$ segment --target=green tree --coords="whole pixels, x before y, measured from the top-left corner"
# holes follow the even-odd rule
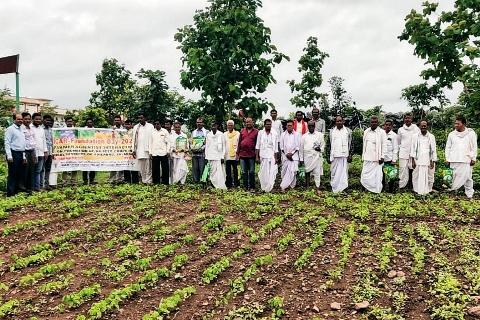
[[[423,3],[423,10],[419,12],[413,9],[406,17],[405,29],[399,37],[400,41],[407,41],[415,47],[414,54],[425,60],[429,67],[420,73],[423,78],[433,84],[425,83],[409,91],[409,100],[419,100],[429,102],[430,97],[437,98],[438,92],[446,88],[452,88],[453,84],[460,82],[463,86],[463,92],[459,101],[465,108],[466,115],[472,120],[480,119],[480,69],[478,63],[480,55],[480,2],[476,0],[455,0],[455,5],[452,11],[437,12],[438,4],[427,1]]]
[[[326,53],[321,51],[318,46],[318,39],[315,37],[309,37],[307,41],[307,46],[303,49],[304,55],[300,58],[298,70],[302,75],[302,79],[299,83],[294,80],[290,80],[286,82],[290,87],[292,93],[296,93],[293,98],[290,99],[291,103],[298,108],[312,108],[313,106],[328,107],[328,104],[325,105],[327,94],[318,92],[323,82],[323,78],[321,72],[325,59],[330,56]]]
[[[6,88],[1,90],[0,91],[0,117],[11,117],[12,115],[12,111],[15,107],[15,101],[11,98],[11,94],[10,89]]]
[[[345,115],[346,109],[352,106],[352,99],[345,89],[343,84],[344,80],[343,78],[336,76],[329,79],[329,85],[330,83],[332,101],[331,106],[331,116],[341,115]]]
[[[72,116],[77,127],[82,127],[86,125],[86,121],[88,118],[92,118],[94,122],[94,128],[107,128],[111,127],[111,123],[108,118],[106,110],[98,107],[88,106],[84,109],[80,110],[71,112],[67,112],[67,115]]]
[[[137,78],[149,81],[140,91],[139,104],[140,109],[146,113],[150,119],[163,121],[168,118],[174,116],[175,111],[171,95],[168,93],[169,87],[165,80],[165,72],[158,70],[145,70],[142,68],[137,74]]]
[[[181,82],[182,86],[189,89],[202,91],[203,110],[206,115],[214,115],[217,121],[222,121],[230,117],[235,109],[243,108],[248,115],[257,118],[267,111],[269,104],[263,99],[258,98],[256,94],[265,92],[269,84],[275,82],[272,72],[273,67],[284,59],[289,57],[277,51],[276,47],[271,43],[271,31],[257,15],[257,10],[263,5],[261,0],[209,0],[210,5],[203,10],[198,10],[194,16],[194,25],[183,26],[175,36],[175,40],[181,43],[179,47],[183,53],[182,62],[185,68],[181,72]]]
[[[119,64],[118,60],[113,58],[111,59],[105,59],[102,64],[102,70],[96,76],[96,83],[99,89],[91,94],[90,102],[92,107],[100,108],[106,111],[107,116],[110,121],[117,114],[130,114],[132,109],[136,109],[136,101],[135,96],[137,87],[136,83],[131,77],[131,72],[126,69],[124,65]]]

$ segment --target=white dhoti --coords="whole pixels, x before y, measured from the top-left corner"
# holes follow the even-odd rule
[[[260,163],[260,167],[258,175],[261,189],[266,192],[270,192],[273,189],[278,171],[278,166],[274,158],[262,158]]]
[[[451,191],[457,190],[464,186],[465,190],[465,193],[468,198],[472,198],[474,194],[473,182],[472,173],[472,168],[469,163],[463,163],[458,162],[454,163],[450,163],[450,166],[453,170],[453,179],[452,184]]]
[[[346,157],[337,157],[332,160],[331,166],[331,180],[332,192],[336,193],[344,191],[348,186],[348,163]]]
[[[427,194],[431,192],[433,188],[435,168],[431,169],[429,165],[417,165],[412,174],[412,178],[413,190],[417,193],[421,195]]]
[[[173,165],[172,174],[172,184],[176,184],[179,183],[183,185],[186,181],[186,179],[188,172],[188,168],[187,161],[183,157],[181,158],[173,158],[172,161]]]
[[[378,163],[379,162],[373,161],[364,161],[361,176],[361,184],[369,191],[375,193],[381,193],[383,186],[382,182],[383,178],[383,166]]]
[[[407,185],[410,177],[409,176],[409,170],[413,169],[412,167],[412,163],[411,159],[399,159],[399,188],[405,188]]]
[[[309,153],[311,152],[305,152],[304,157],[305,172],[307,173],[311,173],[314,178],[315,184],[318,189],[320,186],[321,181],[321,177],[323,174],[323,158],[321,157],[319,152]]]
[[[215,188],[220,189],[226,190],[227,188],[225,182],[226,178],[225,177],[225,173],[223,165],[221,160],[208,160],[210,167],[209,177],[211,182]]]
[[[142,181],[142,183],[147,184],[151,184],[152,182],[152,169],[151,160],[149,159],[138,159],[137,162],[138,162],[138,166]]]
[[[296,177],[298,170],[298,165],[299,161],[295,160],[291,161],[284,157],[282,164],[282,169],[281,174],[282,180],[280,186],[282,190],[284,190],[290,187],[293,188],[296,186]]]

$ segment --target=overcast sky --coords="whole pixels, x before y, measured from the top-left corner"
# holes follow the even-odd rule
[[[188,97],[195,98],[199,95],[182,89],[179,82],[180,52],[173,37],[178,27],[191,23],[195,10],[204,8],[208,2],[204,0],[0,0],[0,56],[20,53],[21,96],[48,98],[61,107],[79,107],[87,105],[91,92],[96,89],[95,74],[99,72],[103,58],[116,58],[134,73],[143,68],[161,69],[167,73],[167,81],[171,88],[177,88]],[[270,86],[266,95],[284,115],[293,110],[289,102],[291,94],[285,80],[298,78],[297,64],[308,36],[319,37],[320,48],[330,54],[323,71],[325,80],[333,76],[344,77],[346,89],[360,107],[383,105],[386,111],[400,111],[406,109],[405,103],[400,99],[401,88],[420,82],[419,73],[423,67],[423,61],[413,56],[413,47],[397,39],[403,29],[405,17],[412,8],[420,9],[422,0],[389,1],[385,0],[264,0],[264,7],[258,12],[272,32],[272,40],[279,50],[289,55],[292,61],[283,63],[273,71],[278,83]],[[14,75],[0,75],[0,87],[8,87],[14,90]],[[453,1],[441,0],[441,7],[446,8],[453,6]],[[330,90],[324,80],[323,91]],[[457,95],[453,92],[448,95],[454,100]]]

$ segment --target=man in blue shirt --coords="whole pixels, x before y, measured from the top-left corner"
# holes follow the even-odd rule
[[[23,189],[25,177],[25,167],[26,163],[25,150],[26,145],[25,136],[22,130],[23,118],[21,114],[16,114],[14,117],[14,123],[9,127],[7,129],[5,133],[5,150],[8,163],[7,193],[7,197],[13,196]]]

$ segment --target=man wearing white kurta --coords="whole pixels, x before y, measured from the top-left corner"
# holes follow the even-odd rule
[[[211,131],[207,133],[205,145],[205,159],[207,160],[210,167],[209,178],[215,188],[220,189],[226,190],[227,189],[225,181],[226,180],[225,175],[223,164],[226,150],[226,141],[225,136],[222,132],[218,131],[218,124],[212,123]]]
[[[397,134],[392,130],[393,126],[392,120],[385,120],[384,129],[387,136],[387,150],[385,156],[385,165],[389,165],[396,166],[398,159],[398,141]],[[387,182],[387,178],[385,176],[384,180],[386,185],[385,187],[389,193],[393,193],[395,185],[395,180],[393,179]]]
[[[277,118],[278,116],[277,110],[273,109],[272,109],[270,113],[272,122],[271,129],[273,133],[276,133],[279,141],[279,138],[283,132],[282,121]]]
[[[321,177],[323,174],[323,154],[325,147],[324,136],[322,132],[316,130],[316,121],[313,120],[308,122],[308,132],[302,136],[300,151],[300,159],[301,163],[305,166],[305,179],[306,187],[308,188],[310,184],[310,175],[313,175],[316,187],[318,188],[320,187]]]
[[[380,193],[383,188],[382,179],[383,181],[383,164],[385,160],[385,156],[387,149],[387,137],[385,131],[378,127],[379,122],[378,117],[374,116],[371,119],[371,124],[370,128],[366,129],[363,136],[363,150],[362,154],[363,166],[361,176],[361,184],[369,191],[375,193]]]
[[[133,132],[133,157],[137,160],[140,174],[143,184],[152,184],[152,169],[150,156],[149,151],[149,146],[152,132],[154,128],[152,124],[146,122],[145,115],[141,114],[138,117],[139,123],[134,127]]]
[[[401,189],[406,187],[409,182],[411,174],[411,170],[413,170],[410,154],[412,142],[412,138],[420,133],[420,131],[417,126],[418,125],[412,123],[413,117],[411,113],[406,113],[404,116],[404,125],[400,128],[399,128],[397,137],[398,141],[399,155],[399,188]]]
[[[330,153],[329,157],[327,158],[331,164],[331,181],[332,191],[336,193],[344,191],[348,186],[348,164],[352,159],[351,155],[352,139],[352,133],[350,129],[344,126],[344,121],[341,116],[337,116],[335,122],[335,128],[330,130],[330,148],[328,149]]]
[[[172,151],[171,155],[172,159],[172,184],[176,184],[179,183],[183,185],[185,183],[188,172],[187,156],[189,151],[189,141],[187,135],[181,131],[181,124],[178,122],[174,122],[174,131],[171,133]]]
[[[435,138],[428,130],[428,123],[425,121],[420,121],[420,133],[412,137],[411,150],[412,166],[414,169],[412,177],[413,190],[419,194],[424,195],[430,193],[433,188],[435,168],[435,162],[437,161],[436,142]]]
[[[301,136],[298,132],[294,131],[294,125],[293,121],[288,121],[287,126],[287,130],[281,135],[280,142],[280,147],[282,154],[282,167],[281,176],[282,180],[280,186],[282,190],[289,188],[294,188],[296,185],[296,175],[298,171],[299,159],[299,153],[301,141]]]
[[[276,177],[278,173],[278,137],[276,132],[272,131],[272,120],[266,119],[264,122],[264,129],[259,132],[256,143],[256,160],[260,165],[260,169],[258,175],[260,183],[261,189],[266,192],[270,192],[274,186]]]
[[[477,140],[477,136],[474,130],[466,127],[466,119],[462,116],[457,116],[455,123],[455,130],[448,135],[447,143],[445,148],[446,162],[453,170],[453,178],[451,190],[458,190],[463,186],[467,197],[472,199],[474,192],[472,174],[472,169],[476,162],[478,149]]]

